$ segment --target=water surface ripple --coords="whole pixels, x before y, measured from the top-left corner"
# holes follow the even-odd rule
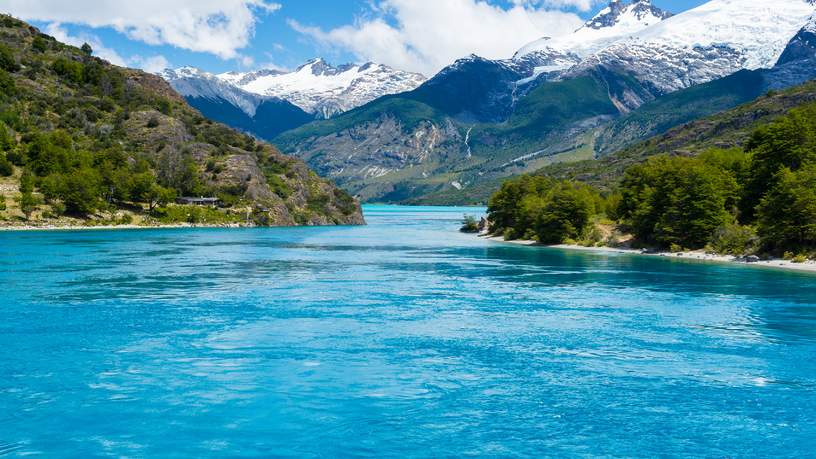
[[[0,233],[0,456],[91,457],[432,457],[663,456],[716,457],[811,456],[816,449],[816,276],[745,267],[619,255],[599,255],[495,244],[455,232],[466,209],[368,206],[368,227],[223,230],[218,229]]]

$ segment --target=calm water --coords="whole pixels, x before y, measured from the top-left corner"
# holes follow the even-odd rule
[[[465,210],[379,207],[367,207],[368,228],[342,228],[1,233],[0,242],[0,456],[39,454],[49,457],[135,456],[414,457],[648,456],[663,455],[719,457],[812,456],[816,450],[816,276],[721,265],[617,255],[605,256],[493,244],[455,232]]]

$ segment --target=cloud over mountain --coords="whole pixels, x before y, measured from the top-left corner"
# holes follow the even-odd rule
[[[270,12],[278,10],[282,5],[264,0],[165,0],[115,1],[79,0],[68,2],[61,0],[7,0],[2,3],[2,9],[26,20],[87,25],[91,27],[111,27],[133,39],[152,45],[170,45],[187,50],[210,53],[225,59],[240,57],[239,50],[247,46],[254,32],[258,12]]]
[[[382,0],[373,4],[370,17],[358,20],[350,24],[327,30],[290,20],[290,26],[329,49],[352,52],[359,60],[380,62],[397,68],[431,75],[457,58],[474,53],[487,58],[506,58],[523,44],[544,36],[556,36],[573,31],[584,22],[575,14],[549,9],[548,2],[516,2],[513,6],[505,7],[478,0]],[[587,2],[570,0],[569,2],[581,7]]]

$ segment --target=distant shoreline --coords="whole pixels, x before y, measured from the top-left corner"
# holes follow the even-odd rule
[[[478,236],[489,241],[532,247],[550,248],[573,251],[591,252],[601,254],[622,254],[675,259],[692,260],[713,263],[725,263],[745,266],[803,272],[816,274],[816,262],[810,261],[802,263],[795,263],[791,261],[781,259],[763,260],[750,263],[738,260],[736,256],[707,254],[703,251],[689,251],[677,253],[666,252],[646,253],[639,250],[608,247],[588,247],[568,244],[552,245],[545,245],[531,240],[521,240],[507,241],[500,237],[483,235]]]
[[[44,225],[40,226],[34,225],[4,226],[0,226],[0,232],[47,231],[82,231],[105,230],[166,229],[224,228],[256,228],[258,225],[234,224],[198,224],[181,223],[177,224],[155,225],[156,224],[147,225],[125,224],[119,225],[101,225],[91,226],[69,225]]]

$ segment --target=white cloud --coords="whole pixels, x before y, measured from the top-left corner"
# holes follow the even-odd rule
[[[92,48],[95,55],[115,65],[122,66],[126,66],[126,60],[119,55],[115,50],[105,47],[99,38],[93,35],[85,34],[81,34],[78,36],[71,35],[58,23],[51,23],[46,28],[45,32],[55,38],[59,41],[73,46],[80,47],[87,42]]]
[[[606,0],[512,0],[512,3],[516,5],[529,6],[540,6],[542,5],[557,8],[574,8],[583,11],[587,11],[597,4],[601,3]]]
[[[188,50],[211,53],[225,59],[240,57],[238,51],[247,46],[254,32],[258,11],[272,12],[281,8],[280,4],[262,0],[129,0],[125,1],[103,0],[3,0],[0,9],[26,20],[87,25],[91,27],[111,27],[133,39],[153,45],[167,44]]]
[[[160,55],[157,55],[148,57],[136,56],[132,56],[129,61],[131,65],[142,69],[147,72],[156,73],[161,71],[170,67],[170,64],[164,56]]]
[[[328,48],[352,52],[358,59],[375,61],[406,70],[417,71],[431,75],[458,58],[474,53],[487,58],[507,58],[524,45],[543,36],[556,36],[573,31],[583,23],[576,14],[549,10],[522,1],[509,8],[503,8],[481,0],[382,0],[371,7],[375,17],[357,21],[352,24],[326,31],[289,20],[291,27]]]
[[[133,67],[142,69],[148,72],[154,73],[170,67],[170,64],[165,57],[161,55],[157,55],[146,57],[135,55],[128,58],[124,58],[115,51],[105,46],[97,36],[85,33],[82,33],[76,36],[71,34],[63,27],[59,24],[55,23],[51,23],[46,28],[45,32],[54,37],[61,42],[79,47],[86,43],[92,47],[94,55],[103,59],[115,65],[126,67]]]

